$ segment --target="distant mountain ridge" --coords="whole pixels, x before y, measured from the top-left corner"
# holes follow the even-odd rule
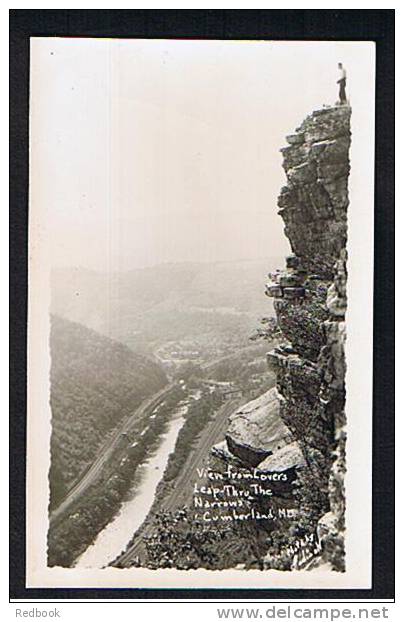
[[[242,314],[256,322],[258,316],[271,314],[271,306],[264,294],[266,278],[269,271],[280,264],[279,257],[263,260],[208,263],[173,263],[108,275],[79,268],[56,269],[52,271],[52,312],[130,344],[130,338],[124,335],[145,329],[151,334],[164,322],[183,324],[186,335],[186,323],[200,324],[204,322],[203,313],[212,310],[222,313]]]

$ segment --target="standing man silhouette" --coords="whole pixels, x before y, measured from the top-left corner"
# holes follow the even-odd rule
[[[347,76],[346,71],[342,64],[343,63],[338,63],[338,77],[337,84],[339,84],[339,104],[342,105],[347,103],[346,93],[345,89],[346,85],[346,78]]]

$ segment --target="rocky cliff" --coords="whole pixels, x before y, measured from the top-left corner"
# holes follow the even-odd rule
[[[344,356],[346,293],[346,259],[350,126],[351,109],[347,106],[335,106],[315,111],[290,135],[286,137],[287,145],[281,149],[287,182],[280,192],[278,206],[293,253],[286,260],[286,268],[269,275],[266,294],[273,298],[281,344],[268,353],[268,364],[275,370],[277,378],[276,388],[243,408],[232,416],[226,438],[227,446],[221,455],[228,461],[233,457],[246,466],[264,470],[297,472],[294,493],[299,512],[294,524],[289,523],[278,539],[293,545],[293,538],[316,537],[321,548],[316,563],[325,563],[334,570],[344,571],[345,384],[345,360]],[[281,567],[272,560],[282,555],[282,546],[275,551],[270,547],[264,561],[264,567]],[[306,567],[292,554],[289,567]]]

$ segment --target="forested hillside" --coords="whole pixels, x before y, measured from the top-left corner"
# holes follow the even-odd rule
[[[93,460],[109,435],[143,400],[159,390],[166,382],[165,374],[158,365],[144,357],[137,355],[127,347],[81,325],[53,315],[51,319],[50,347],[51,351],[51,399],[52,421],[50,484],[51,494],[51,508],[56,507],[79,476]]]

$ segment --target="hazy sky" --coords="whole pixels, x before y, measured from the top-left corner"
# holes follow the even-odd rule
[[[285,145],[285,135],[292,132],[311,111],[337,100],[337,62],[342,60],[348,71],[348,97],[353,98],[361,83],[361,66],[354,59],[357,43],[308,43],[79,39],[32,39],[31,110],[31,171],[34,194],[33,208],[42,210],[47,229],[44,235],[50,244],[51,265],[80,266],[103,270],[120,270],[173,261],[209,261],[262,258],[287,254],[288,246],[275,201],[285,180],[279,149]]]

